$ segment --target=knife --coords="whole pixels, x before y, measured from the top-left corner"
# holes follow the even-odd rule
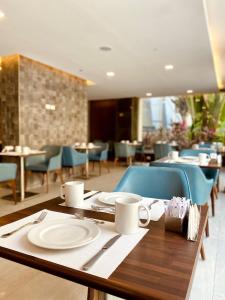
[[[100,251],[96,254],[86,263],[81,267],[82,270],[87,271],[89,270],[102,254],[114,244],[121,236],[121,234],[120,234],[118,235],[117,235],[112,238],[102,247]]]
[[[85,194],[84,196],[84,200],[86,200],[102,192],[100,191],[98,191],[90,195],[85,197]]]

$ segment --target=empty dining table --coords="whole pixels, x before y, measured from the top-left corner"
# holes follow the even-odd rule
[[[93,145],[87,144],[79,144],[81,145],[76,145],[73,147],[77,150],[85,152],[87,155],[86,163],[85,164],[86,178],[89,178],[89,157],[88,155],[90,151],[100,150],[101,148],[102,147],[97,145],[91,144]]]

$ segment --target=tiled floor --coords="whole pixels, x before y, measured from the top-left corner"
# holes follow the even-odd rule
[[[0,268],[1,272],[0,287],[0,300],[18,300],[22,299],[35,300],[81,300],[86,299],[86,288],[68,281],[47,274],[0,258]],[[210,217],[210,237],[204,239],[204,244],[207,258],[204,262],[199,258],[197,269],[194,278],[190,299],[193,300],[225,300],[225,194],[220,193],[219,198],[216,203],[216,215],[214,218]],[[16,210],[53,198],[59,194],[59,183],[50,185],[50,194],[43,193],[43,188],[35,189],[34,191],[42,191],[42,193],[29,199],[23,203],[15,205],[7,200],[2,200],[1,197],[9,191],[5,190],[0,190],[0,216],[4,215]],[[85,189],[111,191],[122,175],[125,169],[121,167],[117,168],[112,168],[109,174],[104,170],[102,177],[94,176],[85,181]],[[223,189],[225,184],[225,172],[221,177],[221,189]]]

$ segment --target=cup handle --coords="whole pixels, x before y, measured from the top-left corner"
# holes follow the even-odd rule
[[[168,158],[171,159],[172,159],[172,152],[169,152],[168,154]]]
[[[144,205],[142,204],[138,207],[140,208],[144,208],[146,210],[147,214],[147,219],[144,223],[139,220],[139,226],[141,227],[145,227],[149,224],[150,220],[150,210]]]
[[[65,200],[65,195],[64,190],[65,186],[63,185],[61,185],[60,190],[60,197]]]

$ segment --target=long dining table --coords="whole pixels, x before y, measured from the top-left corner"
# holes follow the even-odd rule
[[[165,231],[164,216],[161,217],[159,221],[155,222],[151,221],[149,227],[149,231],[109,277],[105,279],[77,270],[73,269],[7,248],[8,247],[0,247],[0,257],[34,268],[83,285],[95,290],[100,292],[95,294],[95,299],[101,299],[96,295],[111,294],[126,299],[151,300],[149,299],[174,300],[188,299],[191,288],[196,266],[199,259],[199,254],[207,221],[208,213],[208,207],[204,206],[201,210],[201,217],[198,238],[196,242],[189,241],[181,234]],[[78,212],[84,216],[114,222],[114,215],[87,210],[66,207],[59,205],[64,201],[60,198],[55,198],[46,202],[32,206],[5,216],[0,218],[0,225],[2,226],[31,215],[44,209],[71,214]]]

